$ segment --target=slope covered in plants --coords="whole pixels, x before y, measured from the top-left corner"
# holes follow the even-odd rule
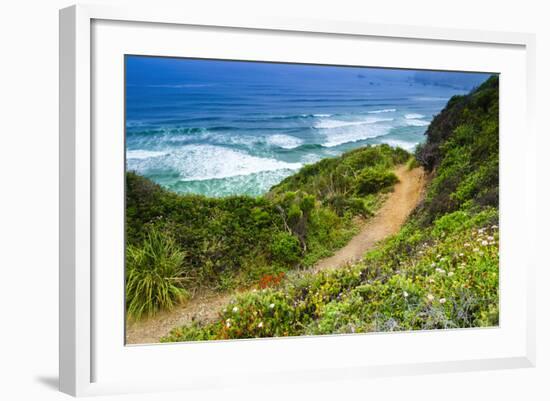
[[[357,231],[358,221],[369,217],[381,203],[385,192],[391,188],[398,178],[391,171],[395,165],[405,162],[410,155],[403,150],[382,145],[358,149],[305,167],[261,197],[237,196],[222,198],[209,198],[204,196],[175,194],[132,172],[126,174],[127,296],[128,315],[135,318],[152,314],[161,309],[169,309],[176,303],[187,298],[198,288],[205,287],[226,290],[254,285],[273,277],[282,277],[290,269],[309,266],[344,245]]]

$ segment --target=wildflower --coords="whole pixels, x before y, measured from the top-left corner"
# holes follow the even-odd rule
[[[464,256],[464,253],[460,253],[459,256],[462,257]]]
[[[436,268],[436,272],[437,272],[441,274],[445,274],[445,270],[440,268]]]
[[[494,239],[494,237],[493,236],[489,236],[486,238],[490,241],[493,241]]]
[[[479,252],[479,248],[474,248],[473,251],[475,252]]]
[[[263,326],[263,322],[260,322],[257,327],[260,328],[264,327]]]
[[[499,227],[496,225],[491,226],[492,229],[496,229]]]
[[[441,256],[441,254],[439,254],[438,253],[437,258],[440,258]]]
[[[234,306],[236,307],[233,307],[232,311],[235,313],[239,312],[238,311],[238,307]]]
[[[403,294],[403,295],[406,299],[409,295],[407,291],[404,291]]]
[[[429,283],[433,283],[436,281],[432,278],[429,278],[428,281]]]
[[[439,303],[442,304],[443,304],[447,301],[446,300],[445,298],[441,298],[440,300],[439,298]]]
[[[434,300],[434,296],[432,294],[428,294],[427,297],[427,298],[430,302]]]
[[[223,313],[226,313],[227,311],[228,310],[224,308],[223,311]]]
[[[481,242],[481,245],[486,246],[488,245],[488,241],[484,240]]]
[[[231,323],[230,319],[227,319],[226,322],[226,327],[229,328],[231,327]]]
[[[434,261],[431,265],[431,267],[435,267],[436,265],[436,264]]]
[[[466,243],[465,242],[464,247],[470,247],[471,246],[470,243]]]
[[[448,276],[451,277],[454,275],[454,272],[450,271],[449,273],[448,271]]]
[[[269,306],[270,309],[273,309],[275,306],[274,302],[273,304],[272,302]]]

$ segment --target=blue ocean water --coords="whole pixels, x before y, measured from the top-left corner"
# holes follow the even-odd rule
[[[451,96],[465,93],[486,79],[487,74],[473,74],[342,67],[126,56],[126,157],[128,170],[135,171],[176,192],[223,196],[235,194],[259,195],[306,164],[369,144],[385,143],[411,150],[424,140],[424,133],[433,116],[443,108]]]

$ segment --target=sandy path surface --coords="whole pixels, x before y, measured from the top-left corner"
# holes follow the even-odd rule
[[[361,229],[360,233],[353,237],[348,244],[339,250],[332,256],[318,262],[311,270],[316,271],[333,268],[338,268],[361,259],[365,252],[371,249],[380,241],[391,235],[396,234],[409,215],[418,204],[422,197],[425,183],[425,177],[422,167],[409,170],[403,165],[394,171],[399,179],[392,192],[373,218],[368,221]]]
[[[422,167],[409,170],[403,165],[394,170],[399,180],[383,205],[377,212],[361,229],[360,233],[353,237],[348,244],[339,250],[332,256],[318,262],[309,272],[317,272],[325,269],[338,268],[358,260],[378,242],[391,235],[395,234],[421,199],[425,183],[425,177]],[[237,292],[222,294],[211,291],[203,291],[195,295],[189,302],[170,311],[161,312],[149,319],[128,323],[126,329],[126,344],[145,344],[158,343],[160,338],[167,335],[172,328],[188,324],[194,321],[210,322],[215,320],[219,310],[235,296]]]

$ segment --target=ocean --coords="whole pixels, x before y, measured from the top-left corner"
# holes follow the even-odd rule
[[[262,63],[178,59],[128,56],[126,63],[126,168],[151,179],[166,188],[179,193],[193,193],[216,197],[243,194],[255,196],[265,193],[273,186],[305,165],[327,157],[335,157],[346,151],[367,145],[384,143],[411,151],[426,138],[424,134],[433,116],[441,110],[452,96],[466,93],[487,78],[487,74],[468,74],[463,86],[457,85],[452,73],[432,73],[429,79],[420,79],[416,71]]]

